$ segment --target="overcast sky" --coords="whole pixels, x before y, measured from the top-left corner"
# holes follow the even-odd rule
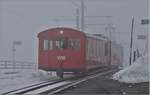
[[[21,41],[23,45],[17,46],[16,47],[16,60],[28,61],[33,62],[37,62],[38,41],[37,34],[43,30],[54,27],[63,26],[69,27],[76,28],[76,8],[82,9],[79,7],[81,7],[80,0],[0,0],[0,60],[12,60],[12,42],[15,41]],[[131,21],[134,16],[135,21],[134,30],[134,49],[139,48],[142,52],[144,48],[144,42],[142,39],[141,41],[137,40],[137,35],[142,34],[148,34],[148,26],[146,25],[141,25],[141,19],[146,18],[148,18],[148,14],[149,12],[148,7],[149,1],[147,0],[85,0],[85,16],[112,16],[110,19],[104,18],[106,17],[92,18],[87,18],[85,17],[85,23],[92,24],[96,24],[112,23],[115,28],[115,32],[113,33],[112,34],[112,39],[117,41],[117,42],[122,44],[124,48],[124,59],[126,64],[128,63],[129,57],[129,50],[131,26]],[[100,33],[106,35],[107,35],[105,28],[107,26],[86,26],[85,28],[85,32],[88,33]],[[61,20],[56,20],[56,19],[60,19]]]

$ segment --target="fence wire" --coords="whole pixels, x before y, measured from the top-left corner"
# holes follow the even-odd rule
[[[38,66],[38,64],[33,62],[17,61],[13,62],[14,61],[6,60],[0,60],[0,69],[36,69]]]

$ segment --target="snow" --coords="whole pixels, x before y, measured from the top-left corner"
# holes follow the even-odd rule
[[[0,94],[17,89],[21,88],[35,84],[43,82],[50,80],[53,80],[58,79],[58,78],[54,72],[48,73],[42,70],[34,69],[1,69],[0,72]],[[133,83],[148,82],[149,80],[149,69],[148,56],[145,56],[141,57],[135,62],[130,66],[121,70],[113,75],[112,78],[121,82],[129,83]]]
[[[147,82],[149,81],[149,66],[148,59],[148,55],[144,55],[146,56],[142,56],[133,63],[132,64],[132,65],[125,68],[116,73],[112,76],[112,79],[117,80],[120,82],[130,83],[134,83]]]
[[[40,83],[45,81],[58,79],[58,77],[56,77],[55,73],[51,72],[53,73],[48,73],[44,71],[35,69],[14,69],[16,70],[12,69],[4,69],[0,71],[0,94],[10,91],[21,88],[29,86],[35,84]]]

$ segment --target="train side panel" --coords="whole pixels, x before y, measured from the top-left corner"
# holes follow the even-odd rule
[[[87,70],[94,69],[101,67],[108,66],[109,64],[109,60],[108,62],[109,58],[109,49],[108,51],[109,47],[108,49],[107,41],[102,39],[98,39],[91,37],[87,37],[86,42],[86,49],[85,47],[86,51],[86,66]]]

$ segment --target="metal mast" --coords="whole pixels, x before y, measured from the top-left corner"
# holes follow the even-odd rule
[[[133,16],[132,21],[131,34],[130,49],[130,61],[129,65],[133,64],[132,63],[132,52],[133,40],[133,35],[134,23],[134,18]]]
[[[76,27],[78,31],[79,29],[79,8],[76,8]]]
[[[84,20],[84,0],[81,0],[81,31],[84,31],[84,23],[85,25]]]

